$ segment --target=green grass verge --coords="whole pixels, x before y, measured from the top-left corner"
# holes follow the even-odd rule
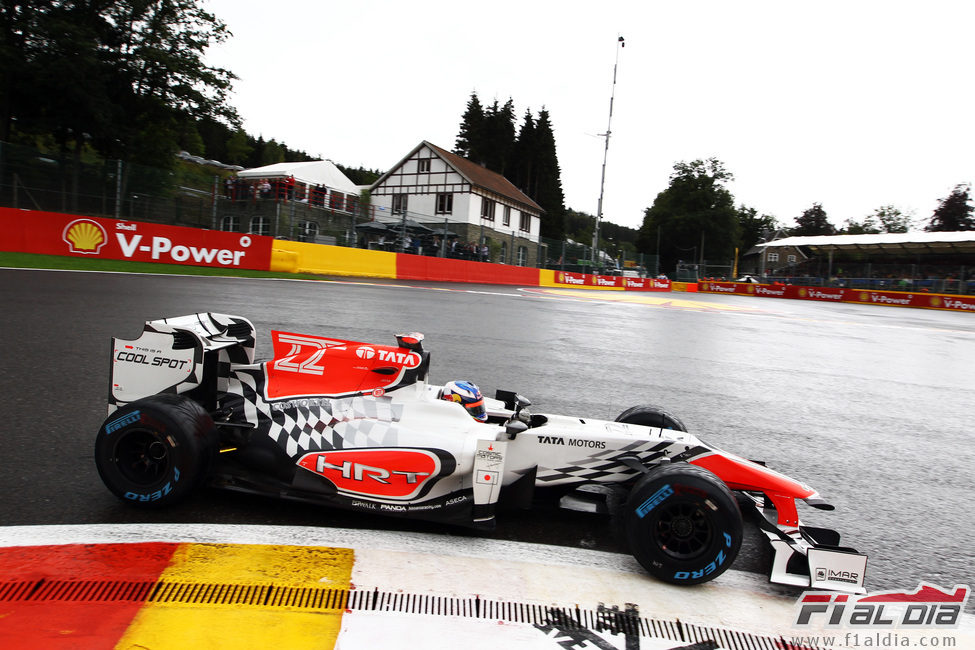
[[[128,261],[33,254],[16,252],[0,252],[0,267],[76,270],[189,275],[204,276],[219,276],[261,278],[277,278],[323,280],[325,276],[303,273],[286,273],[239,269],[151,263]]]

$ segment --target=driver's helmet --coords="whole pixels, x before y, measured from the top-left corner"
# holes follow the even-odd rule
[[[468,381],[453,381],[446,383],[441,394],[442,399],[462,404],[469,414],[476,420],[480,422],[486,422],[488,418],[486,413],[484,400],[481,392],[477,385]]]

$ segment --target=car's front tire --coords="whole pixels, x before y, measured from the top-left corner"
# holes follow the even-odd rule
[[[718,477],[704,469],[683,462],[655,467],[636,482],[623,507],[623,522],[627,540],[632,554],[651,575],[665,582],[681,585],[699,584],[713,579],[729,568],[737,556],[743,538],[743,521],[737,502],[730,490]]]
[[[142,507],[159,507],[176,503],[185,497],[202,482],[217,451],[218,445],[212,419],[202,407],[191,399],[179,395],[160,394],[138,400],[118,409],[105,420],[96,437],[95,460],[100,477],[111,492],[127,503]]]
[[[659,407],[652,405],[639,405],[627,409],[616,418],[616,422],[668,429],[687,432],[687,428],[679,418]]]

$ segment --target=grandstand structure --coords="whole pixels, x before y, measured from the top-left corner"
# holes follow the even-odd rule
[[[817,236],[791,236],[756,244],[760,258],[758,267],[764,280],[793,283],[801,282],[816,286],[840,286],[856,288],[877,288],[946,293],[975,294],[975,231],[923,232]],[[769,259],[782,249],[808,251],[807,258],[791,266],[771,265]]]

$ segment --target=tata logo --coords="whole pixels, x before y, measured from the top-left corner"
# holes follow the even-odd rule
[[[419,365],[421,360],[419,355],[414,352],[401,352],[393,350],[388,350],[378,349],[378,355],[380,360],[400,364],[408,368],[413,368]]]
[[[363,346],[356,349],[356,354],[358,358],[365,359],[372,359],[375,357],[376,353],[375,349],[367,346]]]
[[[98,254],[100,250],[107,242],[107,234],[101,225],[91,219],[78,219],[69,223],[65,228],[62,235],[63,240],[67,243],[71,253],[90,254]]]
[[[423,495],[438,477],[452,470],[454,462],[447,468],[434,450],[401,448],[368,448],[314,452],[306,454],[299,459],[298,466],[321,476],[333,483],[340,493],[358,497],[370,497],[381,500],[408,501]]]

